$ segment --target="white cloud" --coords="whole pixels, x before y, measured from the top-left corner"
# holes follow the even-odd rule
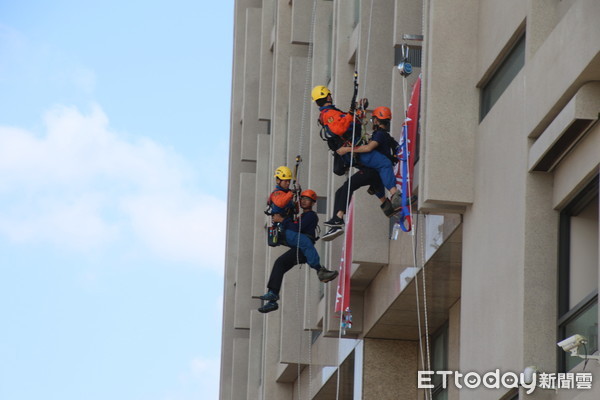
[[[107,117],[99,106],[94,106],[87,115],[74,108],[59,106],[47,112],[44,117],[45,133],[37,134],[20,128],[0,126],[0,236],[15,242],[46,242],[69,249],[88,249],[107,245],[120,239],[142,247],[139,252],[156,254],[169,260],[189,262],[221,271],[223,265],[226,209],[225,203],[210,193],[205,193],[195,185],[195,171],[173,150],[144,137],[131,137],[111,131]]]
[[[225,232],[225,204],[221,201],[206,195],[192,195],[185,193],[171,193],[167,194],[158,194],[134,196],[124,200],[123,208],[130,217],[132,226],[137,236],[141,238],[153,248],[153,250],[167,258],[175,260],[199,262],[206,262],[206,266],[215,266],[221,271],[225,248],[224,244]]]

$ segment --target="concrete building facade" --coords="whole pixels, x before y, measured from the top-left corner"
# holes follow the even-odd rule
[[[557,346],[558,341],[579,333],[588,339],[578,353],[598,354],[599,218],[598,190],[600,158],[600,0],[236,0],[230,142],[227,235],[220,398],[229,399],[451,399],[504,400],[521,398],[573,400],[600,399],[600,363],[572,357]],[[398,139],[408,96],[419,74],[422,79],[419,143],[413,190],[418,199],[414,211],[412,234],[400,233],[396,239],[376,200],[363,189],[356,191],[351,284],[352,327],[340,336],[340,321],[334,310],[337,280],[323,285],[305,264],[286,273],[279,310],[264,315],[257,312],[274,260],[286,249],[266,246],[266,198],[274,186],[273,171],[280,165],[294,166],[297,154],[302,157],[297,178],[301,186],[317,191],[320,221],[331,217],[334,192],[346,179],[332,174],[332,155],[319,136],[318,111],[310,99],[310,88],[321,83],[331,88],[337,107],[348,109],[352,95],[354,70],[359,72],[359,97],[368,97],[371,109],[385,104],[393,110],[392,133]],[[502,384],[497,388],[457,386],[452,378],[445,388],[437,374],[430,389],[418,388],[419,371],[434,371],[519,373],[534,365],[538,387],[529,395],[525,385]],[[316,245],[325,265],[338,268],[343,239]],[[396,68],[404,45],[412,59],[414,72],[405,79]],[[574,388],[549,389],[541,379],[553,376],[572,380]]]

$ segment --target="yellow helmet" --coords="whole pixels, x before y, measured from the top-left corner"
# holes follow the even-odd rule
[[[274,177],[279,179],[282,180],[291,180],[292,178],[292,171],[286,166],[281,166],[276,169]]]
[[[311,94],[313,102],[314,101],[325,98],[329,95],[331,94],[331,92],[327,87],[322,85],[318,85],[313,88]]]

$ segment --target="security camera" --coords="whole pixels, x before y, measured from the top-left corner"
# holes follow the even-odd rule
[[[577,354],[577,350],[579,346],[588,342],[584,336],[577,334],[569,337],[557,343],[558,346],[562,348],[566,352],[570,352],[573,354]]]
[[[596,360],[600,363],[600,355],[590,355],[586,354],[584,355],[578,354],[578,349],[582,344],[587,345],[588,341],[583,335],[576,334],[557,343],[565,352],[570,352],[571,356],[581,358],[587,360],[593,359]]]

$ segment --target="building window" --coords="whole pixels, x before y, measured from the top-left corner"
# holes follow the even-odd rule
[[[354,7],[353,24],[353,28],[356,28],[360,20],[360,14],[361,0],[354,0]]]
[[[431,337],[431,367],[433,371],[448,371],[448,325],[447,323]],[[447,400],[448,396],[448,389],[443,387],[443,382],[442,375],[438,374],[434,374],[432,380],[434,387],[432,390],[432,400]]]
[[[587,353],[592,354],[598,350],[598,273],[599,259],[598,255],[599,235],[599,178],[597,175],[566,208],[560,213],[559,242],[559,262],[558,341],[578,333],[588,338]],[[559,349],[559,369],[563,371],[569,370],[583,360],[571,356]]]
[[[525,59],[525,35],[523,35],[516,43],[500,65],[481,89],[480,106],[480,120],[481,122],[524,65]]]

